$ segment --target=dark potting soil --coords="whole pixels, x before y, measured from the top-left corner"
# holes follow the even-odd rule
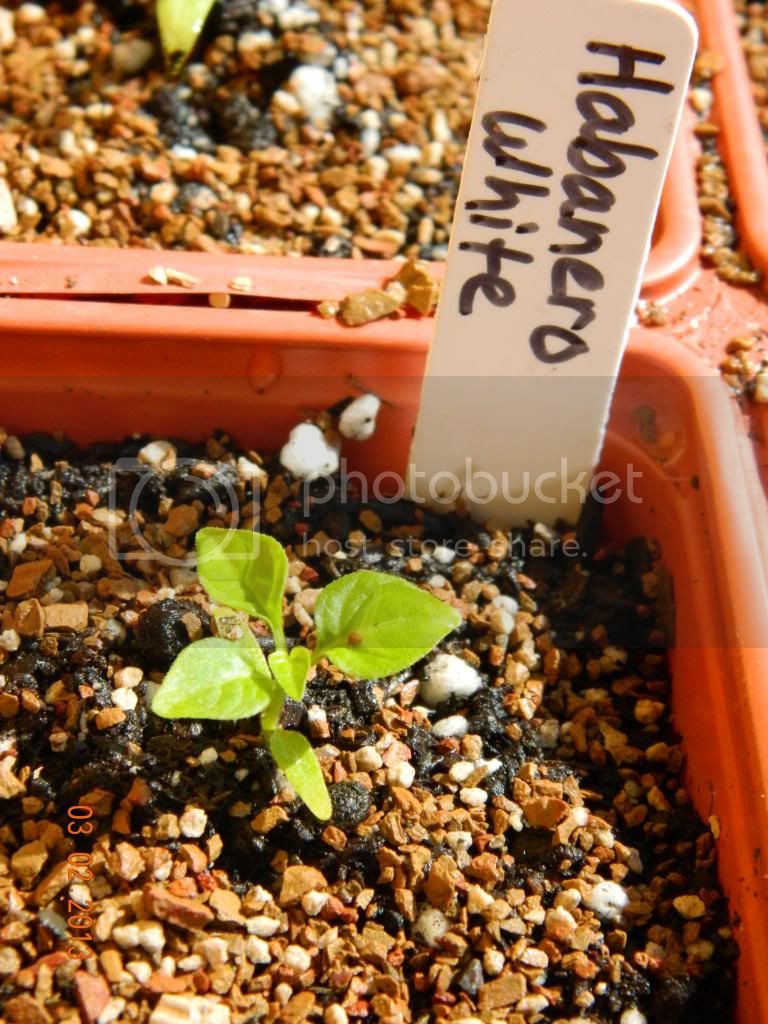
[[[598,547],[578,558],[549,552],[558,535],[539,527],[510,536],[403,502],[304,502],[304,488],[273,461],[260,472],[253,453],[241,453],[223,436],[202,445],[151,445],[146,437],[80,452],[58,437],[5,438],[0,463],[0,855],[0,1001],[11,1024],[27,1022],[36,997],[47,1021],[108,1019],[158,1023],[172,1019],[297,1021],[306,1016],[337,1024],[356,1018],[399,1024],[406,1021],[590,1021],[614,1024],[704,1024],[732,1020],[736,948],[717,878],[715,838],[690,806],[682,781],[683,754],[670,720],[666,627],[669,593],[656,546],[639,539],[622,551]],[[255,521],[288,547],[291,570],[286,596],[286,630],[293,642],[310,634],[317,590],[340,575],[363,567],[398,574],[425,587],[462,610],[464,623],[428,659],[395,677],[359,682],[321,665],[301,703],[288,702],[286,723],[310,736],[327,777],[334,812],[330,823],[317,822],[294,797],[261,744],[257,722],[166,721],[150,713],[150,695],[183,645],[212,631],[210,606],[186,557],[200,524],[230,525],[234,502],[246,527]],[[91,903],[93,958],[87,968],[69,958],[68,899]],[[67,885],[66,859],[73,849],[92,856],[93,881]],[[68,836],[68,808],[93,806],[96,826],[91,835]],[[120,475],[109,469],[118,458],[139,457],[142,467]],[[142,483],[132,527],[125,516]],[[464,697],[455,692],[456,668],[463,670]],[[253,626],[265,649],[272,643],[262,626]]]

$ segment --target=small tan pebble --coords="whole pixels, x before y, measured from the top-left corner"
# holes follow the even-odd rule
[[[163,440],[148,442],[138,453],[138,459],[141,463],[169,472],[173,470],[176,465],[177,453],[175,448],[170,442]]]
[[[99,974],[91,974],[81,969],[76,972],[73,980],[75,993],[83,1024],[96,1024],[110,1000],[110,989],[104,977]]]
[[[164,525],[165,529],[175,537],[179,538],[188,536],[196,530],[199,524],[200,514],[196,507],[186,504],[181,504],[170,509]]]
[[[696,59],[694,67],[694,76],[700,79],[709,80],[715,75],[725,70],[726,66],[725,58],[718,51],[710,50],[702,50]]]
[[[681,916],[687,920],[695,920],[704,916],[706,912],[706,906],[699,896],[692,895],[685,895],[673,899],[673,905],[675,909]]]
[[[127,842],[123,842],[116,845],[109,862],[112,869],[117,876],[126,881],[133,881],[141,875],[145,868],[144,861],[139,851],[134,846]]]
[[[6,591],[6,597],[11,598],[24,597],[33,594],[44,578],[54,566],[50,559],[40,559],[40,560],[21,563],[15,567]]]
[[[2,445],[3,452],[10,458],[16,461],[22,461],[25,457],[25,450],[18,437],[14,435],[9,435],[4,438]]]
[[[223,309],[229,308],[231,304],[231,298],[229,294],[225,293],[211,293],[208,297],[209,304],[212,308]]]
[[[211,998],[196,995],[164,993],[150,1015],[148,1024],[230,1024],[231,1018],[229,1007]]]
[[[251,826],[254,831],[260,834],[267,834],[275,828],[289,820],[289,814],[282,806],[272,805],[261,810],[251,821]]]
[[[139,685],[143,679],[143,670],[137,667],[127,666],[116,671],[113,678],[114,685],[119,688],[133,688]]]
[[[253,284],[252,279],[248,276],[243,275],[241,276],[237,276],[228,283],[229,288],[234,291],[246,293],[251,291]]]
[[[152,885],[144,887],[144,900],[150,913],[161,920],[166,920],[173,924],[193,930],[199,930],[214,919],[214,913],[209,907],[194,899],[175,896],[159,885]]]
[[[44,843],[39,840],[35,840],[20,847],[11,857],[11,871],[13,876],[18,879],[23,888],[29,888],[42,870],[48,858],[49,853]]]
[[[541,797],[524,803],[523,810],[526,820],[531,827],[548,828],[554,828],[569,810],[569,805],[564,801],[556,797]]]
[[[343,323],[351,327],[364,325],[385,317],[399,309],[401,304],[398,299],[381,289],[367,289],[346,297],[341,303],[339,315]]]
[[[86,554],[81,557],[79,565],[80,571],[84,573],[87,576],[97,574],[102,568],[102,562],[100,558],[93,554]]]
[[[302,865],[295,865],[287,868],[283,875],[279,901],[282,907],[299,901],[304,894],[312,890],[319,889],[327,889],[327,882],[323,874],[315,868]]]
[[[653,724],[664,715],[666,708],[664,704],[660,702],[647,699],[641,699],[636,702],[634,713],[636,720],[642,724]]]
[[[754,385],[753,400],[761,404],[768,404],[768,370],[762,370],[756,374]]]
[[[200,808],[191,807],[186,809],[179,819],[179,826],[181,835],[187,838],[198,838],[202,836],[207,826],[207,814]]]
[[[4,718],[12,718],[18,713],[20,706],[20,700],[15,695],[7,693],[0,693],[0,715]]]
[[[332,319],[339,315],[341,307],[341,303],[331,300],[325,300],[320,302],[316,308],[319,315],[325,319]]]
[[[103,731],[113,727],[123,722],[126,718],[125,712],[119,707],[114,706],[102,710],[97,713],[95,717],[95,723],[98,730]]]
[[[506,973],[491,982],[487,983],[480,988],[479,999],[480,1009],[485,1012],[517,1004],[526,995],[527,985],[525,974],[519,973]]]
[[[88,606],[86,602],[74,602],[69,604],[59,603],[49,605],[44,608],[45,629],[60,630],[83,631],[88,627]]]
[[[177,269],[167,266],[158,265],[151,268],[148,272],[148,277],[155,283],[161,285],[174,285],[190,289],[195,287],[200,283],[200,279]]]
[[[421,315],[429,316],[436,306],[439,292],[439,286],[429,273],[428,264],[422,261],[407,261],[393,280],[401,285],[405,291],[404,302]]]
[[[323,1024],[348,1024],[348,1014],[340,1004],[336,1003],[328,1006],[325,1010],[323,1016]]]
[[[217,889],[211,895],[209,902],[209,906],[215,911],[216,915],[221,921],[233,923],[241,923],[243,920],[241,909],[241,901],[239,896],[233,890]]]

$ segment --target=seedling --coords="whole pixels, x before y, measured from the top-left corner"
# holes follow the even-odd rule
[[[286,697],[301,701],[311,667],[325,658],[353,679],[373,679],[398,673],[425,655],[461,621],[454,609],[409,582],[385,574],[366,570],[349,573],[325,587],[315,603],[315,647],[294,646],[289,652],[283,629],[283,596],[288,575],[288,560],[281,545],[272,538],[252,531],[203,528],[196,536],[199,577],[215,607],[219,636],[197,640],[185,648],[173,662],[152,702],[152,710],[161,717],[237,720],[259,715],[273,759],[314,816],[324,820],[331,816],[331,804],[319,764],[308,740],[299,732],[278,728]],[[270,627],[276,649],[266,659],[248,623],[248,617],[260,619]]]
[[[168,69],[174,73],[178,72],[184,65],[195,45],[205,24],[207,17],[217,0],[157,0],[156,12],[163,51]]]

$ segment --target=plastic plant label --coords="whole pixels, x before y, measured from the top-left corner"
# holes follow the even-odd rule
[[[696,46],[696,30],[690,15],[669,0],[496,0],[492,12],[450,245],[446,275],[411,454],[409,481],[414,498],[440,507],[461,496],[476,518],[509,525],[530,520],[575,522],[589,490],[608,482],[594,479],[611,398],[650,243],[662,187],[683,106]]]

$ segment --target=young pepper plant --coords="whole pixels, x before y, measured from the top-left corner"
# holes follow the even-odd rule
[[[216,0],[156,0],[156,14],[162,47],[168,69],[174,73],[180,71],[194,47]]]
[[[201,639],[184,648],[172,664],[152,702],[152,711],[162,717],[237,720],[259,715],[273,759],[311,812],[323,821],[331,816],[331,803],[318,762],[309,741],[300,733],[278,727],[286,697],[301,701],[311,667],[325,658],[355,680],[378,678],[404,670],[425,655],[461,621],[457,611],[411,583],[386,574],[365,570],[347,574],[322,589],[315,606],[315,647],[295,646],[289,651],[283,628],[283,596],[288,575],[288,561],[282,546],[271,537],[251,531],[202,528],[196,536],[199,577],[211,600],[221,606],[213,612],[220,626],[233,618],[230,608],[267,623],[274,639],[274,651],[266,658],[246,621],[233,640],[220,636]]]

